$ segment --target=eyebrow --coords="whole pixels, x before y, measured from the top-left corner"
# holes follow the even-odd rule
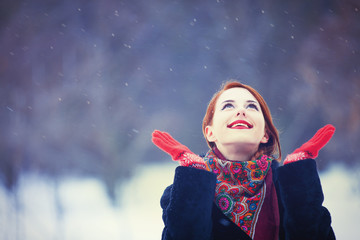
[[[222,103],[227,103],[231,102],[231,103],[236,101],[233,100],[226,100],[221,103],[224,104]]]
[[[248,100],[245,102],[250,103],[255,103],[259,105],[260,104],[256,101],[252,100]]]
[[[221,104],[228,103],[232,103],[236,101],[233,100],[226,100],[221,103]],[[259,105],[260,104],[256,101],[252,100],[247,100],[246,103],[255,103]]]

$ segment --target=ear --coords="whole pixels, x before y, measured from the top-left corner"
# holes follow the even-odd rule
[[[265,133],[260,142],[263,143],[267,143],[269,139],[269,136],[267,132],[266,131],[265,129]]]
[[[213,130],[211,126],[206,126],[205,131],[206,137],[209,142],[215,142],[216,140],[215,136],[214,135]]]

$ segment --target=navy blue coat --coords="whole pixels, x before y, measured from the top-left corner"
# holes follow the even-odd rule
[[[239,239],[250,239],[250,237],[224,215],[214,203],[214,199],[216,183],[216,176],[214,173],[189,167],[184,167],[178,166],[175,171],[175,175],[173,184],[166,188],[161,199],[161,206],[163,210],[163,219],[165,226],[162,235],[162,240],[173,240],[178,239],[189,240],[193,239],[200,240],[220,239],[224,240]],[[284,165],[280,167],[278,161],[273,161],[272,165],[273,179],[276,189],[279,207],[280,219],[279,239],[294,240],[309,240],[313,239],[320,240],[325,240],[336,239],[331,226],[331,217],[329,212],[322,204],[324,198],[318,173],[315,160],[309,159]]]

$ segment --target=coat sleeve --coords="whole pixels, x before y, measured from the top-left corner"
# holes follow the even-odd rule
[[[277,175],[275,181],[277,186],[278,196],[282,218],[281,220],[283,239],[309,239],[307,240],[314,239],[318,240],[323,239],[335,239],[335,236],[331,226],[331,217],[329,211],[322,205],[324,198],[320,181],[316,166],[316,162],[312,159],[307,159],[288,164],[277,169]]]
[[[216,175],[210,172],[193,168],[180,166],[176,168],[175,173],[174,181],[172,185],[166,188],[160,202],[163,210],[163,220],[165,226],[162,235],[162,240],[188,239],[186,240],[197,239],[211,239],[212,229],[212,206],[215,192],[216,180]]]

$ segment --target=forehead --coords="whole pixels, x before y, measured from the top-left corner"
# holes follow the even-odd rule
[[[239,101],[245,101],[250,100],[258,102],[257,101],[256,99],[247,89],[243,88],[230,88],[232,89],[225,90],[219,97],[217,103],[217,105],[222,103],[223,102],[228,100]]]

